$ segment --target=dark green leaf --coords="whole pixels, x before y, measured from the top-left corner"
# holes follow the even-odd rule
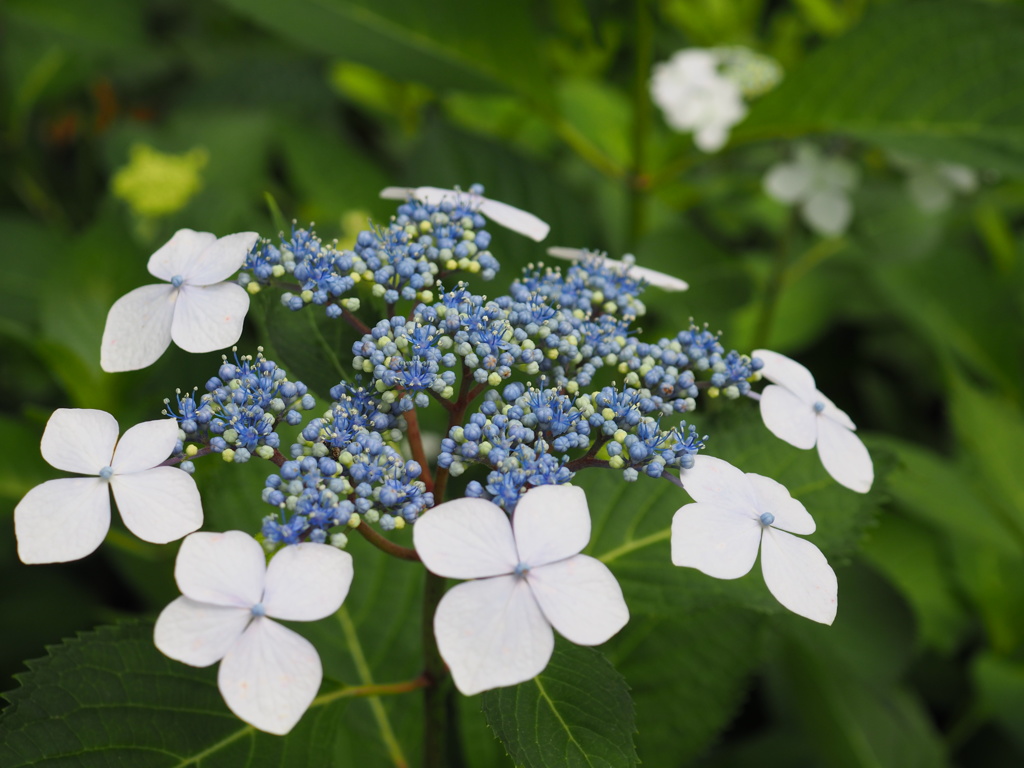
[[[887,4],[876,8],[860,25],[807,58],[794,72],[788,73],[782,85],[755,105],[746,121],[734,133],[735,138],[793,137],[810,133],[836,132],[898,150],[1017,173],[1024,172],[1024,60],[1018,55],[1024,43],[1024,14],[1013,6],[943,0],[939,2]]]
[[[608,657],[629,682],[640,726],[637,738],[638,753],[646,765],[687,765],[709,748],[729,723],[742,703],[751,674],[761,661],[757,631],[760,620],[753,612],[732,608],[713,608],[689,612],[667,620],[634,618],[628,628],[609,642]]]
[[[538,57],[525,54],[532,42],[532,27],[527,5],[513,3],[502,5],[500,19],[456,0],[425,4],[410,0],[301,0],[284,4],[269,0],[222,0],[225,4],[312,52],[366,64],[399,80],[411,80],[446,89],[484,89],[507,88],[538,98],[549,89]]]
[[[484,693],[481,700],[485,717],[517,765],[527,768],[556,768],[582,766],[636,766],[638,762],[633,740],[635,730],[633,706],[625,680],[598,651],[560,642],[544,672],[532,680],[513,687],[496,689]]]
[[[19,676],[21,687],[5,695],[10,704],[0,716],[0,763],[6,767],[73,765],[82,767],[128,765],[138,768],[180,768],[201,765],[205,768],[262,768],[331,764],[348,701],[342,698],[315,704],[291,733],[283,738],[264,734],[239,721],[226,708],[217,689],[215,668],[195,669],[166,658],[156,650],[152,640],[152,622],[133,622],[90,632],[51,648],[49,657],[29,662],[30,671]]]

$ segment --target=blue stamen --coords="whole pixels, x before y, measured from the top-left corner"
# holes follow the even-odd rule
[[[826,408],[825,403],[821,401],[816,401],[813,406],[813,410],[817,413],[821,413]]]
[[[257,603],[251,607],[250,611],[254,617],[260,617],[265,615],[266,611],[264,605],[261,603]]]
[[[110,480],[114,473],[113,469],[109,466],[104,466],[99,472],[99,477],[105,480]]]
[[[176,288],[180,287],[184,281],[184,277],[181,275],[176,275],[171,278],[171,284]]]
[[[760,515],[760,520],[762,524],[768,526],[775,522],[775,517],[772,513],[766,512]]]
[[[530,566],[525,563],[521,562],[515,566],[514,575],[520,577],[526,574],[530,570]]]

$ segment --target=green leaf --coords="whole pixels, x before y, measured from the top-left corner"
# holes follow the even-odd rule
[[[1024,665],[1017,661],[1000,658],[990,653],[983,653],[974,659],[971,665],[971,671],[981,707],[1010,735],[1019,746],[1024,747]]]
[[[733,134],[737,140],[836,132],[898,150],[1016,173],[1024,173],[1024,60],[1018,54],[1024,44],[1024,13],[1012,6],[942,0],[928,3],[927,10],[914,2],[877,6],[858,27],[811,55],[787,77],[779,88],[754,105],[746,121]]]
[[[638,760],[633,742],[634,710],[625,680],[597,650],[559,642],[544,672],[532,680],[513,687],[501,688],[483,693],[481,700],[483,711],[488,723],[502,741],[516,765],[531,768],[574,766],[637,766]]]
[[[650,765],[687,765],[708,749],[730,722],[743,702],[751,675],[761,660],[756,635],[761,620],[753,612],[732,608],[710,608],[665,620],[634,617],[629,626],[611,641],[607,650],[608,658],[629,682],[640,728],[637,737],[637,747],[641,760]],[[672,728],[655,727],[651,724],[671,722]]]
[[[221,0],[227,6],[312,52],[362,63],[399,80],[416,81],[442,89],[452,88],[482,90],[506,88],[540,99],[549,89],[538,57],[523,54],[533,43],[533,29],[528,5],[514,3],[502,5],[500,18],[453,0],[425,4],[411,0],[298,0],[284,4],[271,0]]]
[[[194,669],[161,655],[152,643],[152,622],[131,622],[86,633],[49,649],[49,656],[28,663],[30,671],[17,676],[22,686],[4,696],[10,703],[0,716],[0,763],[7,768],[68,765],[86,767],[130,764],[134,768],[185,768],[189,766],[236,768],[332,764],[339,727],[344,721],[347,699],[327,696],[317,700],[293,731],[284,738],[261,733],[237,719],[225,706],[217,689],[215,668]]]

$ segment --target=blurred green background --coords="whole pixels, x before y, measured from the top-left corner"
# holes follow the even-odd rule
[[[289,219],[315,223],[321,236],[344,240],[394,208],[376,196],[384,185],[485,185],[488,196],[532,211],[553,225],[547,244],[634,252],[641,264],[686,278],[692,289],[682,295],[648,294],[647,332],[671,333],[693,318],[723,331],[726,348],[770,347],[807,363],[822,389],[856,421],[875,457],[879,477],[867,517],[838,560],[843,624],[829,630],[797,623],[744,650],[732,622],[717,625],[714,610],[696,613],[677,652],[699,667],[702,632],[719,632],[729,650],[654,722],[640,721],[641,756],[649,766],[817,766],[1016,765],[1024,762],[1024,335],[1021,231],[1024,209],[1024,10],[1016,2],[867,0],[647,0],[630,3],[564,0],[486,5],[452,0],[220,0],[7,0],[0,8],[0,444],[0,616],[0,690],[12,689],[23,662],[75,632],[128,615],[151,616],[177,594],[170,578],[174,549],[144,545],[115,532],[98,554],[77,564],[26,567],[17,560],[10,511],[28,488],[55,475],[37,452],[43,425],[55,407],[101,407],[127,425],[158,416],[164,397],[207,380],[220,358],[171,351],[148,370],[111,376],[99,370],[99,342],[107,310],[117,297],[149,281],[145,259],[177,229],[274,234],[267,192]],[[705,155],[667,126],[648,96],[650,68],[682,48],[745,45],[781,63],[782,84],[754,101],[724,151]],[[762,178],[806,139],[859,167],[853,222],[844,236],[822,239],[762,190]],[[941,211],[922,211],[908,191],[908,172],[892,153],[971,167],[979,184]],[[490,291],[497,292],[543,248],[492,226],[502,273]],[[688,722],[685,743],[670,754],[658,746],[679,724]]]

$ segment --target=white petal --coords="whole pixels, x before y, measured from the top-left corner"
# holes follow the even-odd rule
[[[195,231],[186,228],[177,231],[168,242],[150,256],[147,267],[149,273],[169,283],[175,275],[184,277],[203,250],[217,240],[213,233]]]
[[[525,576],[545,617],[559,633],[572,642],[581,645],[595,645],[605,642],[615,634],[628,622],[629,614],[620,586],[609,568],[595,559],[582,554],[558,562],[531,569]]]
[[[415,188],[403,187],[387,187],[379,192],[379,197],[383,199],[399,200],[406,201],[415,194]]]
[[[253,617],[249,609],[238,607],[231,608],[198,602],[182,596],[170,603],[159,615],[154,630],[154,641],[158,650],[168,657],[195,667],[206,667],[223,658],[233,644],[238,640]]]
[[[810,400],[817,391],[815,381],[812,374],[805,366],[786,356],[770,350],[758,349],[753,352],[752,356],[760,359],[764,365],[760,370],[763,377],[774,383],[785,387],[805,399]]]
[[[348,593],[353,577],[353,562],[350,554],[325,544],[308,542],[283,548],[274,556],[267,568],[263,604],[268,616],[285,620],[314,621],[330,616],[339,609]]]
[[[322,678],[322,666],[316,650],[310,642],[296,633],[265,617],[254,620],[225,656],[219,668],[218,685],[228,707],[242,720],[263,731],[279,735],[287,734],[303,715],[317,694]]]
[[[547,237],[551,226],[533,214],[499,201],[485,198],[479,210],[487,218],[505,228],[523,235],[537,242],[541,241]]]
[[[818,416],[815,412],[811,403],[801,399],[788,389],[778,385],[769,385],[762,391],[759,406],[762,419],[766,427],[777,437],[798,448],[806,450],[813,447],[817,439]]]
[[[171,339],[171,327],[178,291],[169,284],[143,286],[134,290],[117,300],[109,311],[101,343],[101,367],[105,372],[118,372],[145,368],[157,360],[169,346]]]
[[[507,516],[497,505],[481,499],[459,498],[442,504],[424,513],[413,526],[414,546],[428,570],[440,576],[459,579],[478,578],[512,573],[519,561],[511,526]]]
[[[650,284],[668,292],[678,292],[688,290],[689,286],[686,281],[664,273],[646,268],[637,266],[632,266],[629,271],[630,275],[636,277],[640,278]]]
[[[794,163],[781,163],[772,167],[765,176],[763,182],[763,187],[766,194],[779,202],[786,204],[792,204],[804,198],[810,189],[813,175],[805,168]]]
[[[178,437],[178,422],[172,418],[163,418],[138,424],[128,429],[118,442],[110,465],[117,475],[138,472],[155,467],[169,457],[173,451]]]
[[[168,466],[152,468],[141,472],[111,477],[110,483],[119,512],[127,528],[140,539],[154,543],[163,544],[180,539],[202,526],[203,515],[200,497],[195,481],[189,474],[178,468]]]
[[[248,292],[239,285],[231,283],[221,283],[204,287],[185,285],[181,287],[171,330],[172,338],[177,345],[186,351],[194,353],[208,352],[227,348],[237,342],[241,334],[244,319],[249,307],[250,301]]]
[[[716,123],[710,125],[706,125],[698,129],[694,134],[694,143],[700,150],[706,153],[714,153],[720,150],[728,142],[729,126]]]
[[[851,430],[856,430],[856,425],[845,412],[838,408],[830,399],[823,395],[820,391],[816,391],[817,401],[823,404],[824,408],[819,415],[819,418],[829,418]]]
[[[565,247],[561,246],[553,246],[546,249],[547,254],[556,258],[572,261],[580,261],[588,255],[597,253],[586,249]]]
[[[792,497],[785,487],[773,479],[753,473],[747,473],[747,477],[753,488],[757,499],[757,510],[759,514],[769,513],[774,517],[773,526],[789,532],[805,535],[814,533],[816,527],[813,519],[802,503]]]
[[[835,617],[837,609],[837,578],[819,549],[808,541],[784,532],[770,528],[765,531],[762,547],[762,570],[765,582],[771,592],[782,605],[793,612],[817,622],[831,624]]]
[[[531,567],[546,565],[578,554],[589,542],[591,531],[591,520],[585,493],[581,488],[569,485],[543,485],[531,489],[518,500],[513,517],[513,526],[519,561]]]
[[[823,235],[834,236],[842,234],[850,224],[853,214],[853,207],[850,198],[843,192],[829,189],[816,191],[801,207],[802,216],[809,227],[816,232]]]
[[[445,594],[437,608],[434,619],[434,628],[440,654],[450,668],[456,687],[466,696],[491,689],[525,682],[542,672],[550,659],[554,644],[553,632],[536,601],[526,580],[512,575],[459,584]]]
[[[191,265],[190,264],[182,274],[187,284],[194,286],[209,286],[226,280],[241,268],[248,254],[260,237],[257,232],[242,232],[225,236],[206,246]]]
[[[115,418],[106,412],[92,409],[57,409],[48,421],[42,437],[40,450],[43,457],[51,466],[66,471],[90,475],[98,475],[99,471],[111,463],[119,428]]]
[[[46,482],[32,489],[17,505],[13,513],[20,560],[27,564],[65,562],[79,559],[92,553],[102,542],[109,528],[110,514],[109,492],[106,483],[98,478],[66,478]]]
[[[679,473],[684,488],[694,501],[711,503],[735,510],[749,510],[752,517],[756,517],[753,511],[756,504],[749,482],[742,471],[723,460],[711,456],[699,455],[695,457],[693,467]]]
[[[467,192],[441,188],[424,186],[413,189],[394,187],[385,188],[380,194],[382,198],[403,200],[411,196],[428,205],[438,205],[447,200],[467,200],[472,208],[476,209],[483,215],[501,226],[526,236],[538,242],[546,237],[550,229],[549,225],[534,215],[505,203]]]
[[[696,568],[707,575],[721,579],[736,579],[748,573],[755,562],[763,527],[757,517],[708,503],[687,504],[677,511],[673,518],[671,532],[671,556],[673,565]]]
[[[240,531],[229,531],[224,533],[197,532],[187,537],[182,544],[176,560],[175,579],[183,594],[197,601],[217,605],[249,608],[262,600],[266,565],[263,548],[249,535]]]
[[[854,432],[826,417],[818,417],[818,452],[826,471],[840,484],[859,493],[867,493],[874,482],[873,464],[869,453],[861,440]]]

